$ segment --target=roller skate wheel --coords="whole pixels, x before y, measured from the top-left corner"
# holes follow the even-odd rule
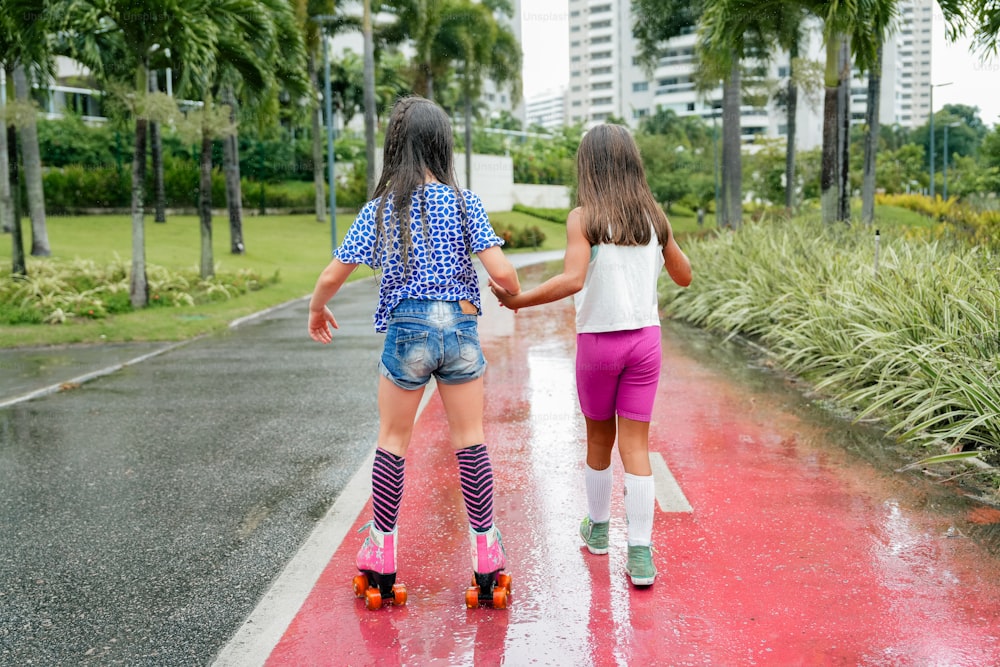
[[[507,588],[498,585],[493,591],[493,607],[496,609],[506,609],[508,601],[508,592]]]
[[[501,573],[497,575],[496,582],[496,586],[505,588],[509,593],[511,590],[511,584],[512,580],[511,575],[505,573]]]
[[[358,574],[352,579],[353,588],[355,595],[360,598],[365,596],[365,592],[368,587],[368,582],[367,577],[363,574]]]
[[[366,607],[370,610],[379,609],[382,605],[382,600],[380,592],[376,587],[370,587],[365,592]]]
[[[393,603],[401,606],[406,604],[407,600],[407,592],[404,584],[394,584],[392,588],[393,594]]]
[[[467,589],[465,593],[465,601],[467,608],[471,609],[479,607],[479,590],[478,586],[474,586]]]

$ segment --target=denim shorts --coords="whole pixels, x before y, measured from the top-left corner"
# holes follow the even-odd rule
[[[381,373],[399,387],[410,390],[418,389],[426,385],[432,375],[443,384],[461,384],[480,378],[485,372],[486,362],[480,346],[476,314],[463,313],[459,302],[406,299],[391,312],[379,368]]]

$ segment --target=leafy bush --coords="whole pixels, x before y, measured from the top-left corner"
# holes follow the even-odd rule
[[[808,379],[862,416],[883,417],[899,438],[925,444],[945,444],[954,449],[983,449],[985,459],[1000,460],[1000,307],[997,258],[987,250],[944,241],[928,242],[883,234],[877,275],[874,264],[874,236],[867,228],[854,229],[797,219],[772,222],[748,223],[738,233],[725,232],[705,239],[688,239],[685,249],[697,271],[694,283],[684,291],[664,281],[663,293],[667,314],[721,332],[751,336],[766,346],[781,366]]]
[[[544,233],[538,226],[523,227],[508,225],[499,225],[494,227],[496,232],[505,242],[505,247],[510,249],[517,248],[532,248],[540,246],[547,237]]]
[[[46,208],[51,213],[60,213],[85,208],[103,208],[128,207],[131,201],[131,168],[125,168],[120,171],[113,167],[104,166],[92,167],[80,165],[71,165],[63,167],[47,169],[43,175],[43,184]]]
[[[77,319],[96,319],[133,311],[129,293],[129,266],[119,259],[107,265],[99,265],[89,260],[77,260],[71,263],[61,263],[49,260],[32,260],[29,278],[17,278],[7,275],[0,278],[0,324],[65,324]],[[255,291],[277,281],[277,276],[265,280],[253,271],[241,270],[235,273],[218,274],[209,280],[202,280],[197,269],[177,273],[155,265],[147,268],[151,307],[183,307],[233,298],[250,291]]]
[[[531,207],[519,204],[514,204],[512,210],[518,212],[524,213],[538,218],[564,225],[571,209],[555,208],[541,208]]]
[[[918,212],[936,221],[942,222],[946,225],[931,231],[932,236],[950,235],[959,237],[973,244],[980,245],[996,250],[1000,250],[1000,211],[988,208],[979,209],[959,201],[953,197],[943,200],[939,195],[934,198],[918,194],[898,194],[896,195],[876,195],[876,203],[894,205]]]

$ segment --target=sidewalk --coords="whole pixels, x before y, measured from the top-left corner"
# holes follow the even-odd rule
[[[513,314],[489,304],[481,329],[487,359],[487,435],[496,477],[496,521],[503,531],[513,583],[511,608],[465,610],[462,594],[471,574],[455,460],[447,445],[447,422],[439,398],[431,395],[418,421],[407,463],[406,494],[400,516],[399,579],[408,586],[408,605],[369,612],[350,590],[360,530],[371,514],[365,469],[358,472],[357,513],[342,530],[345,537],[282,633],[260,643],[253,622],[244,626],[215,665],[639,665],[983,665],[1000,663],[1000,570],[995,559],[962,535],[964,517],[946,490],[927,488],[845,452],[836,431],[851,426],[810,416],[796,393],[777,387],[775,377],[726,370],[740,359],[697,347],[716,343],[698,336],[678,341],[679,330],[664,327],[665,362],[651,435],[659,502],[654,538],[659,577],[651,589],[635,589],[625,576],[625,533],[620,462],[616,462],[610,554],[594,557],[583,548],[576,529],[586,507],[582,471],[585,437],[573,387],[573,320],[570,302]],[[874,435],[854,428],[857,438]]]

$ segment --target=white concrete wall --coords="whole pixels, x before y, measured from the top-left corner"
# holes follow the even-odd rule
[[[538,208],[570,208],[570,188],[562,185],[548,185],[520,184],[514,183],[513,188],[513,203]]]
[[[463,188],[468,187],[481,198],[488,212],[510,211],[514,203],[513,163],[511,157],[505,156],[472,154],[472,182],[470,187],[466,184],[465,153],[455,153],[455,168],[459,184]],[[382,167],[382,149],[376,149],[376,179],[380,175]]]

